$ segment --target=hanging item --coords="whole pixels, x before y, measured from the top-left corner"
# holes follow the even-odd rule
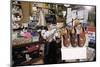
[[[39,12],[39,20],[37,24],[37,26],[46,26],[46,23],[44,13],[42,9],[43,8],[38,8],[40,9]]]
[[[21,4],[17,5],[17,2],[16,4],[12,4],[14,5],[12,9],[12,21],[16,21],[14,22],[18,21],[21,21],[23,17],[23,13],[22,9]]]

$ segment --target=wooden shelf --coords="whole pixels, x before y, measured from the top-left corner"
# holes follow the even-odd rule
[[[20,47],[28,45],[30,45],[38,43],[39,44],[43,43],[45,42],[37,41],[36,42],[32,42],[20,44],[15,44],[17,45],[12,44],[12,47]]]
[[[12,5],[16,5],[21,6],[23,4],[13,4],[12,2]]]
[[[55,10],[54,8],[50,8],[44,7],[37,7],[40,8],[46,9]]]

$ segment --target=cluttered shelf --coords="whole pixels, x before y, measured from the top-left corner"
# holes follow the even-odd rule
[[[23,42],[21,41],[17,43],[16,44],[13,40],[12,42],[12,46],[15,47],[17,47],[26,46],[34,44],[42,44],[46,42],[44,41],[33,41],[35,42],[29,41]]]

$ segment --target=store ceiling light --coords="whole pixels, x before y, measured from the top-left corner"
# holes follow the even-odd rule
[[[63,5],[66,7],[67,7],[71,6],[68,4]]]
[[[90,10],[93,8],[90,6],[85,6],[84,5],[85,9]]]

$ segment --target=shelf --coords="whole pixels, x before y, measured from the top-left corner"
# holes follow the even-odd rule
[[[11,5],[16,5],[21,6],[23,4],[13,4]]]
[[[38,7],[36,8],[41,8],[45,9],[56,10],[54,8],[50,8],[44,7]]]
[[[17,45],[12,44],[13,47],[20,47],[29,45],[36,44],[36,43],[41,44],[45,42],[37,41],[36,42],[32,42],[20,44],[15,44]]]

